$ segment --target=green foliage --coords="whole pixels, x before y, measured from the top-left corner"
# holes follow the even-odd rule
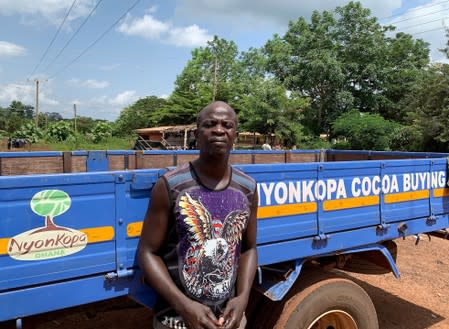
[[[303,138],[298,145],[298,149],[329,149],[331,148],[331,144],[326,140],[321,139],[321,138],[310,135],[304,135]]]
[[[347,145],[351,149],[384,150],[389,150],[392,135],[399,124],[384,119],[383,117],[377,114],[373,114],[361,113],[355,110],[353,110],[340,116],[333,124],[333,135],[337,137],[341,141],[347,141],[346,147]],[[335,148],[339,147],[337,144]]]
[[[448,152],[449,146],[449,65],[445,64],[435,64],[427,70],[422,72],[418,81],[413,86],[407,99],[404,101],[408,115],[406,116],[408,125],[413,127],[422,138],[421,144],[423,149],[430,151],[435,151]]]
[[[93,143],[97,143],[111,137],[112,135],[113,128],[111,123],[103,121],[98,121],[94,127],[91,132]]]
[[[67,140],[68,138],[74,134],[73,129],[73,127],[71,123],[67,121],[59,121],[52,124],[48,127],[47,134],[47,138],[49,138],[49,141],[53,141],[58,142]]]
[[[132,135],[126,138],[120,137],[110,137],[102,140],[95,144],[90,137],[83,135],[78,134],[70,136],[67,141],[61,142],[54,142],[46,146],[53,150],[60,151],[87,150],[127,150],[132,149],[136,138],[136,136]]]
[[[34,122],[28,121],[12,134],[12,137],[17,138],[21,138],[26,139],[32,143],[35,143],[42,139],[44,135],[43,131],[41,129],[37,128]]]
[[[390,148],[395,151],[418,151],[423,150],[422,143],[422,135],[420,131],[413,126],[397,126],[393,131],[390,142]]]
[[[119,118],[116,120],[114,128],[113,134],[117,136],[126,136],[132,133],[133,130],[143,128],[152,127],[159,124],[159,119],[158,115],[160,115],[158,111],[166,104],[166,100],[155,96],[148,96],[138,100],[133,104],[121,111]]]
[[[338,116],[354,108],[362,112],[380,113],[389,118],[398,120],[402,118],[400,101],[406,96],[409,86],[418,79],[417,72],[423,69],[428,62],[428,45],[420,40],[414,41],[411,36],[401,33],[394,38],[385,37],[386,32],[395,29],[390,26],[383,26],[378,23],[376,18],[370,16],[370,11],[357,2],[351,2],[343,7],[339,7],[333,12],[325,11],[321,12],[315,11],[309,22],[301,17],[295,22],[290,22],[287,33],[282,37],[276,36],[267,42],[264,48],[268,63],[267,70],[281,80],[289,90],[295,91],[311,98],[311,108],[305,114],[304,124],[317,134],[329,131],[331,124]]]
[[[29,105],[26,105],[19,101],[12,101],[8,108],[9,112],[23,119],[29,119],[33,118],[33,107]]]
[[[308,105],[307,100],[291,93],[289,98],[285,89],[277,80],[259,80],[259,83],[250,95],[245,95],[239,103],[241,110],[239,114],[239,119],[242,126],[241,130],[256,132],[266,135],[275,134],[277,138],[287,147],[299,144],[303,136],[303,127],[300,122],[301,120],[302,112]]]
[[[176,80],[175,84],[175,88],[166,105],[156,112],[154,116],[157,125],[188,124],[195,122],[197,113],[205,106],[214,100],[221,100],[227,102],[233,106],[239,95],[238,90],[242,68],[238,61],[238,50],[236,44],[232,41],[221,39],[215,36],[213,40],[208,42],[207,46],[194,49],[192,52],[192,57]]]

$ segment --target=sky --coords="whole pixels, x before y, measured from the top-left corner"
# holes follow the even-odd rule
[[[75,103],[77,115],[113,121],[119,116],[121,110],[146,96],[168,97],[174,89],[174,82],[191,57],[191,51],[197,47],[203,47],[215,36],[234,41],[240,51],[262,47],[275,33],[282,35],[287,31],[289,21],[303,17],[309,19],[313,11],[333,10],[350,2],[342,0],[244,0],[170,0],[164,1],[132,0],[0,0],[0,106],[7,107],[14,99],[35,107],[38,80],[39,112],[58,112],[65,118],[73,118]],[[381,24],[393,24],[399,30],[430,43],[431,60],[435,62],[447,62],[447,58],[438,50],[446,46],[445,26],[449,26],[449,0],[364,0],[359,1],[375,15]]]

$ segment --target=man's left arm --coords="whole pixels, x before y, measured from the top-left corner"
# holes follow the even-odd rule
[[[256,247],[257,219],[258,195],[257,190],[256,190],[253,197],[248,224],[242,239],[242,246],[238,270],[236,286],[236,296],[228,301],[223,317],[224,328],[229,329],[238,328],[248,303],[248,301],[257,267],[257,251]]]

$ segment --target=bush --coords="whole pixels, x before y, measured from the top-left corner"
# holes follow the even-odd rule
[[[422,150],[423,144],[423,137],[420,131],[416,127],[410,126],[402,126],[395,128],[391,136],[390,141],[390,147],[392,150],[403,151],[418,151]]]
[[[95,125],[91,132],[92,141],[95,143],[99,143],[99,142],[109,138],[112,136],[113,128],[111,123],[100,121]]]
[[[65,141],[71,136],[75,133],[73,133],[73,128],[71,123],[66,121],[59,121],[54,123],[49,127],[47,132],[47,136],[50,142],[54,142],[54,141],[58,142]]]
[[[39,140],[43,138],[44,134],[33,122],[28,122],[24,124],[17,130],[12,134],[12,137],[15,138],[27,139],[29,142],[34,143],[38,142]]]
[[[333,131],[333,135],[341,139],[346,140],[350,149],[365,150],[390,150],[390,142],[393,132],[399,125],[399,124],[386,120],[382,116],[375,114],[361,113],[355,110],[353,110],[338,117],[332,124]]]

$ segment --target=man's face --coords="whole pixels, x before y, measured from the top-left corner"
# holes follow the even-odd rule
[[[196,133],[196,137],[199,150],[211,155],[220,155],[228,153],[232,149],[236,136],[236,127],[237,125],[235,113],[232,109],[223,106],[219,106],[208,110],[201,115]]]

